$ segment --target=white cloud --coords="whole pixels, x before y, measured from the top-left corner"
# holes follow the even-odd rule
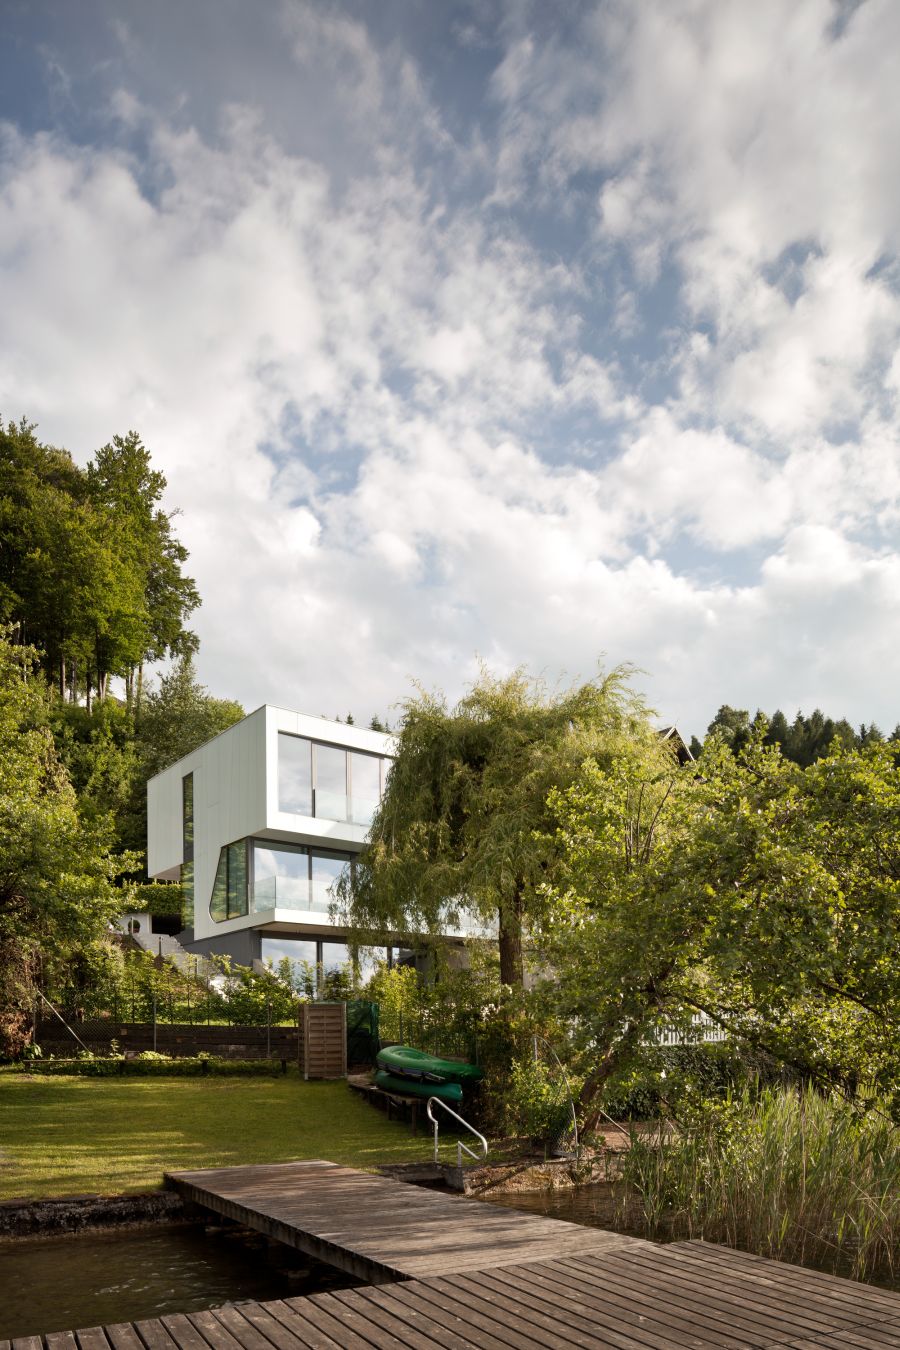
[[[664,713],[700,731],[719,702],[811,707],[892,723],[899,665],[898,551],[889,542],[900,512],[896,279],[898,189],[889,167],[898,129],[887,87],[897,10],[868,0],[834,43],[832,6],[824,5],[606,4],[586,13],[572,44],[522,31],[521,12],[492,85],[501,127],[471,133],[477,154],[450,139],[435,90],[399,40],[380,46],[358,17],[288,3],[279,33],[354,152],[345,163],[289,152],[258,109],[225,107],[216,136],[120,95],[113,112],[146,150],[78,146],[64,138],[5,130],[0,188],[0,301],[16,321],[0,331],[0,407],[83,457],[117,431],[137,426],[166,475],[201,591],[202,675],[218,691],[330,713],[383,714],[414,678],[458,692],[475,659],[589,676],[600,653],[646,667],[648,692]],[[644,300],[674,276],[674,307],[657,323]],[[622,343],[649,329],[660,353],[630,362]],[[494,180],[458,187],[474,163]],[[561,221],[558,248],[540,236]]]

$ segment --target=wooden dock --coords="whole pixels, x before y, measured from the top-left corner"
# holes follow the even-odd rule
[[[337,1267],[371,1284],[442,1275],[624,1246],[639,1241],[626,1236],[436,1192],[326,1162],[299,1162],[167,1174],[166,1179],[184,1198]]]
[[[552,1260],[262,1303],[250,1302],[207,1311],[0,1342],[0,1350],[395,1350],[521,1350],[593,1347],[602,1350],[900,1350],[900,1295],[698,1242],[658,1247],[643,1243]]]
[[[188,1199],[360,1276],[369,1286],[262,1303],[253,1302],[135,1322],[0,1341],[0,1350],[390,1350],[472,1350],[591,1347],[613,1350],[900,1350],[900,1294],[696,1241],[665,1246],[409,1186],[327,1163],[299,1163],[172,1174],[169,1180]]]

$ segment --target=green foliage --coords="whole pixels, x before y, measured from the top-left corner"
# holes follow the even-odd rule
[[[698,1009],[726,1027],[736,1040],[820,1082],[897,1094],[900,973],[894,956],[900,924],[900,860],[896,825],[900,811],[900,788],[891,746],[877,743],[863,750],[841,750],[803,770],[763,743],[760,727],[739,759],[722,746],[708,748],[697,768],[650,777],[635,756],[623,756],[608,771],[588,763],[574,787],[553,797],[560,819],[561,883],[551,889],[543,952],[558,978],[544,995],[575,1023],[577,1045],[589,1070],[583,1096],[586,1105],[609,1075],[636,1056],[658,1027],[681,1022]]]
[[[132,1077],[169,1077],[180,1078],[203,1077],[271,1077],[282,1073],[280,1061],[272,1059],[234,1060],[208,1055],[173,1058],[159,1052],[147,1051],[134,1057],[81,1055],[74,1059],[47,1058],[24,1066],[23,1071],[44,1077],[75,1076],[91,1078]]]
[[[112,883],[130,859],[116,859],[110,851],[111,838],[102,823],[86,819],[79,813],[73,788],[55,750],[50,728],[46,685],[35,674],[36,654],[0,636],[0,1009],[0,1054],[17,1055],[27,1043],[36,987],[69,970],[80,953],[97,951],[103,944],[110,922],[121,906],[121,896]]]
[[[661,1116],[681,1121],[702,1103],[725,1099],[761,1082],[780,1083],[787,1072],[777,1061],[727,1042],[691,1045],[667,1046],[643,1045],[629,1062],[606,1081],[602,1096],[603,1119],[647,1121]]]
[[[228,977],[223,998],[224,1010],[228,1018],[233,1024],[246,1026],[265,1025],[276,1025],[281,1022],[296,1020],[299,1002],[294,990],[270,970],[260,971],[241,966],[233,966]]]
[[[555,862],[556,851],[547,804],[549,793],[574,781],[586,756],[609,757],[623,737],[657,750],[642,704],[627,686],[627,671],[621,668],[600,679],[565,691],[551,690],[519,671],[501,680],[485,672],[453,710],[441,698],[422,692],[404,705],[395,759],[366,847],[342,886],[347,919],[362,934],[435,935],[468,919],[478,925],[497,925],[502,982],[521,987],[523,979],[522,941],[544,908],[543,888]]]
[[[564,1081],[558,1070],[550,1069],[542,1060],[530,1056],[512,1061],[509,1086],[505,1098],[506,1127],[509,1134],[516,1136],[526,1136],[534,1142],[546,1146],[552,1145],[572,1123],[571,1108]]]
[[[812,1090],[766,1089],[758,1093],[749,1088],[738,1096],[705,1107],[676,1131],[649,1138],[636,1135],[623,1161],[625,1184],[642,1209],[649,1237],[667,1234],[700,1237],[782,1260],[823,1265],[859,1278],[874,1274],[895,1276],[900,1268],[900,1139],[888,1118],[876,1109],[861,1111],[836,1098]]]
[[[83,689],[89,705],[94,691],[103,699],[111,673],[125,676],[130,704],[137,671],[145,662],[190,651],[197,643],[183,625],[200,601],[192,581],[181,573],[188,554],[172,533],[171,518],[159,505],[165,486],[164,476],[150,468],[150,456],[133,431],[99,450],[84,472],[76,466],[67,452],[40,444],[28,423],[0,425],[0,618],[15,624],[18,639],[40,646],[45,670],[64,696],[74,699]]]
[[[863,725],[856,732],[846,719],[832,719],[816,709],[808,716],[799,711],[791,724],[780,709],[769,717],[758,709],[752,723],[748,711],[722,705],[707,729],[707,736],[729,748],[736,755],[741,754],[751,742],[755,730],[762,734],[762,743],[769,746],[778,746],[784,758],[805,767],[829,755],[835,742],[845,749],[860,749],[884,739],[875,724]],[[694,737],[691,748],[696,758],[703,750]]]

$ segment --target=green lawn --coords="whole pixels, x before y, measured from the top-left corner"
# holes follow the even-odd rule
[[[88,1193],[112,1194],[152,1190],[160,1185],[163,1171],[315,1158],[371,1169],[384,1162],[427,1161],[432,1144],[423,1130],[413,1139],[407,1125],[389,1121],[340,1082],[305,1082],[295,1074],[283,1078],[135,1079],[42,1078],[0,1073],[0,1199],[49,1197]]]

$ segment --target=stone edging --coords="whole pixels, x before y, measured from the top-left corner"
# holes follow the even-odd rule
[[[103,1229],[183,1219],[186,1213],[183,1201],[175,1192],[160,1191],[145,1194],[108,1196],[91,1195],[32,1200],[16,1200],[0,1202],[0,1238],[39,1237],[81,1232],[90,1229]]]

